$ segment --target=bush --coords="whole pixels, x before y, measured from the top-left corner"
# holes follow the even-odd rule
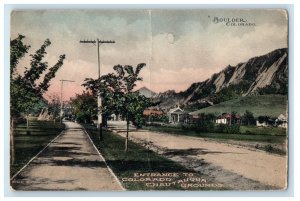
[[[240,126],[238,125],[231,125],[221,124],[217,126],[216,126],[214,131],[220,133],[238,134],[240,133]]]

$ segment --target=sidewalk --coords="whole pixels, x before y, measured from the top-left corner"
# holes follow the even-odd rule
[[[65,122],[67,130],[57,138],[40,154],[35,158],[18,174],[11,180],[11,187],[15,190],[29,191],[32,190],[66,190],[71,191],[75,190],[102,191],[119,191],[124,190],[120,183],[107,166],[103,158],[95,148],[87,135],[79,124],[71,122]]]

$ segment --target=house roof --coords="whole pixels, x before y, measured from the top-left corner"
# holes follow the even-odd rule
[[[241,118],[240,115],[231,114],[225,113],[221,114],[223,115],[218,116],[217,120],[218,119],[225,119],[223,118],[227,119],[232,118],[240,119]]]
[[[154,115],[163,115],[164,113],[164,112],[160,110],[150,109],[146,109],[143,111],[143,115],[147,116]]]
[[[277,119],[281,121],[286,121],[287,119],[285,115],[281,114],[280,114]]]
[[[183,109],[179,108],[181,107],[177,107],[172,109],[171,110],[170,108],[169,113],[174,113],[183,112]]]

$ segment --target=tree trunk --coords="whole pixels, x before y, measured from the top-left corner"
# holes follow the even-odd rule
[[[99,140],[102,141],[103,141],[103,130],[102,123],[100,123],[99,128]]]
[[[29,115],[26,115],[26,134],[29,135],[31,134],[31,131],[29,129]]]
[[[10,131],[10,159],[11,165],[14,164],[15,160],[15,156],[14,141],[14,118],[11,118]]]
[[[128,150],[128,143],[129,129],[129,122],[128,115],[126,119],[127,123],[126,135],[125,146],[125,152],[129,151]]]

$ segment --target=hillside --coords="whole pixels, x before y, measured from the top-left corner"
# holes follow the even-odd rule
[[[252,58],[245,62],[237,64],[236,66],[228,66],[218,73],[213,74],[209,79],[201,82],[193,83],[187,90],[177,93],[171,90],[157,94],[152,98],[157,102],[161,102],[160,107],[164,109],[169,109],[177,104],[187,108],[201,108],[216,104],[242,96],[272,94],[276,94],[287,95],[288,89],[288,52],[287,48],[281,48],[264,55]]]
[[[156,95],[157,94],[146,87],[143,87],[137,90],[140,94],[146,96],[144,97],[150,98]]]
[[[255,96],[248,96],[242,97],[227,101],[205,108],[195,111],[190,114],[208,113],[212,113],[218,115],[224,113],[236,112],[241,115],[243,115],[247,109],[248,110],[251,111],[255,117],[260,116],[264,116],[264,115],[273,117],[277,117],[281,114],[286,114],[287,110],[287,96],[283,95],[259,95]]]

